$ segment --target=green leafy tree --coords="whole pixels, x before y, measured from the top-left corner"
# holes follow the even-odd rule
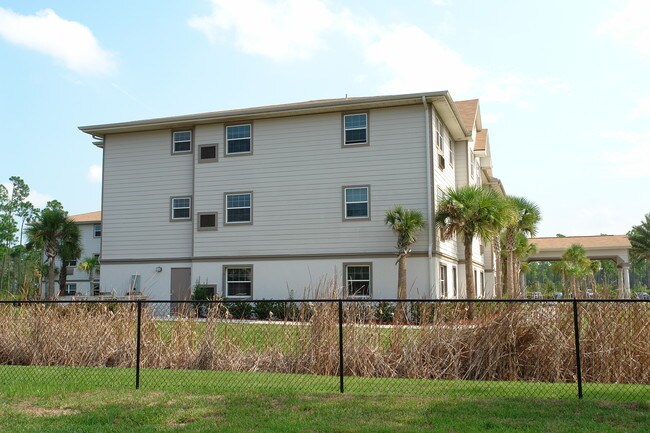
[[[644,258],[646,263],[646,282],[648,290],[650,290],[650,213],[645,215],[644,220],[638,225],[633,226],[627,235],[632,247],[632,252],[639,257]]]
[[[589,275],[591,272],[591,261],[586,256],[586,250],[581,244],[573,244],[562,254],[562,260],[565,264],[565,271],[571,280],[571,290],[574,298],[578,298],[578,280],[582,277]]]
[[[447,190],[446,196],[438,205],[435,221],[440,231],[442,241],[457,236],[462,239],[464,244],[465,272],[467,299],[476,299],[475,284],[472,268],[472,244],[474,239],[478,237],[485,242],[491,241],[504,227],[509,217],[509,209],[504,199],[491,189],[471,185]],[[473,304],[470,303],[470,307],[468,311],[469,319],[473,318]]]
[[[86,257],[78,264],[78,268],[83,271],[88,273],[89,277],[90,290],[92,295],[94,288],[94,282],[95,272],[100,269],[100,263],[99,258],[95,257]]]
[[[525,236],[535,236],[541,217],[540,210],[536,204],[522,197],[512,196],[508,196],[506,199],[511,210],[512,219],[509,219],[505,232],[506,271],[505,280],[505,287],[507,295],[512,298],[516,297],[517,284],[516,280],[518,267],[515,252],[517,240],[517,234],[521,234]]]
[[[42,211],[38,219],[31,224],[27,231],[29,242],[28,246],[38,248],[44,253],[48,267],[46,287],[46,299],[55,299],[55,260],[65,245],[78,244],[80,239],[79,227],[71,220],[67,217],[67,213],[62,208],[59,202],[49,202],[47,207]]]
[[[407,265],[406,260],[411,251],[411,247],[416,241],[416,235],[425,227],[425,219],[422,213],[416,210],[406,209],[398,205],[387,211],[385,218],[385,224],[389,225],[393,231],[397,234],[397,244],[398,258],[397,262],[398,268],[398,284],[397,297],[404,300],[407,296]]]

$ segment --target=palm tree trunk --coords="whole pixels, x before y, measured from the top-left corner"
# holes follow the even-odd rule
[[[501,298],[503,295],[503,291],[501,273],[501,267],[502,269],[501,261],[501,257],[500,240],[498,235],[492,241],[493,246],[494,260],[494,264],[495,292],[494,291],[495,298]]]
[[[51,300],[55,299],[55,255],[52,256],[48,255],[48,276],[46,288],[46,299]]]
[[[515,292],[514,273],[515,269],[514,262],[514,250],[515,238],[516,232],[512,229],[508,229],[506,233],[506,246],[507,254],[506,277],[506,293],[508,297],[513,298],[515,297]]]
[[[89,295],[92,296],[94,295],[94,269],[90,268],[88,272],[89,272],[89,285],[90,283]]]
[[[406,255],[403,251],[398,258],[398,299],[406,299],[407,295],[406,286]],[[395,319],[397,323],[403,323],[406,318],[406,304],[403,302],[399,302],[396,306]]]
[[[513,266],[514,266],[513,279],[514,289],[514,293],[516,298],[522,297],[522,294],[520,293],[521,289],[521,280],[520,282],[521,274],[521,265],[519,261],[520,260],[515,260]]]
[[[474,281],[473,274],[472,247],[473,237],[465,236],[464,241],[465,268],[466,286],[467,290],[466,297],[472,300],[476,298]],[[473,320],[474,316],[474,305],[471,301],[468,306],[467,317],[469,320]]]
[[[647,280],[646,280],[648,291],[650,291],[650,254],[647,254],[646,257],[646,276]]]
[[[67,283],[67,268],[64,261],[62,261],[61,267],[59,273],[59,296],[64,296],[65,294],[65,290]]]

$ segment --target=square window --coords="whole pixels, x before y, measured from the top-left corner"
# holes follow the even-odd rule
[[[212,212],[208,213],[198,213],[198,230],[200,231],[217,230],[217,212]]]
[[[252,266],[226,266],[224,269],[224,276],[225,280],[224,284],[225,288],[225,294],[227,298],[248,298],[252,296]]]
[[[75,296],[76,294],[77,288],[77,284],[75,283],[67,283],[64,290],[64,296]]]
[[[226,155],[252,153],[252,124],[244,124],[242,125],[234,125],[226,127]]]
[[[371,264],[348,264],[344,265],[345,269],[346,288],[347,296],[352,297],[370,297],[372,293],[371,282]]]
[[[368,144],[367,113],[359,113],[357,114],[352,114],[344,115],[344,145],[351,145]]]
[[[191,197],[179,197],[171,199],[171,221],[186,220],[190,220],[191,216]]]
[[[208,162],[217,160],[217,145],[203,145],[199,147],[199,162]]]
[[[101,224],[94,224],[93,229],[93,237],[97,238],[102,236],[102,228]]]
[[[247,223],[252,223],[252,193],[225,193],[226,218],[225,222],[226,224]]]
[[[364,186],[362,187],[344,187],[344,219],[370,219],[369,208],[369,186]]]
[[[185,130],[183,131],[175,131],[172,133],[173,151],[174,154],[181,153],[190,153],[192,150],[192,130]]]

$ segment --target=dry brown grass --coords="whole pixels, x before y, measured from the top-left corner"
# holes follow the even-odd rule
[[[570,303],[488,303],[476,305],[474,321],[465,321],[466,303],[417,304],[411,324],[397,326],[380,321],[377,304],[345,304],[344,349],[346,374],[351,376],[562,382],[575,381],[575,353],[572,310]],[[148,368],[278,372],[329,375],[338,374],[338,307],[336,303],[317,303],[311,306],[303,305],[299,322],[244,323],[232,320],[226,305],[213,304],[206,319],[198,320],[189,313],[170,320],[159,320],[151,307],[143,309],[141,366]],[[134,305],[123,304],[13,305],[0,305],[0,364],[131,367],[135,366],[136,310]],[[583,303],[580,308],[583,375],[588,382],[650,384],[650,311],[648,303]]]

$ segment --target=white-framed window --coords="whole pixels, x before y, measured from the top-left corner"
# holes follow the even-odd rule
[[[75,296],[76,294],[77,288],[77,284],[75,283],[67,283],[64,290],[64,295],[67,296]]]
[[[472,151],[470,151],[470,170],[471,178],[473,179],[475,175],[475,161],[474,152]]]
[[[252,124],[240,124],[238,125],[232,125],[226,126],[226,155],[231,155],[252,153]]]
[[[458,287],[458,277],[457,270],[456,266],[452,266],[452,298],[456,299],[458,295],[457,291]]]
[[[224,282],[225,298],[248,298],[252,297],[253,283],[253,269],[252,265],[242,265],[238,266],[224,266]]]
[[[189,220],[191,219],[191,197],[171,197],[171,221]]]
[[[192,130],[181,130],[177,131],[172,131],[172,154],[188,153],[192,152]]]
[[[477,183],[480,187],[481,183],[481,176],[480,165],[478,161],[476,161],[475,164],[475,169],[477,176]]]
[[[450,167],[453,167],[454,163],[454,144],[452,138],[450,138],[448,139],[449,151],[449,159],[448,157]]]
[[[225,224],[241,224],[252,223],[252,201],[253,197],[251,192],[245,192],[241,193],[225,193]]]
[[[353,114],[347,114],[343,116],[344,130],[344,145],[359,145],[368,143],[368,113],[355,113]]]
[[[100,283],[95,282],[93,283],[92,294],[94,296],[99,296],[101,291],[100,287]]]
[[[443,144],[444,136],[443,126],[441,120],[438,118],[436,118],[436,144],[438,149],[442,151],[444,146]]]
[[[372,297],[372,265],[369,263],[349,263],[344,265],[346,286],[346,293],[348,297]]]
[[[482,297],[485,296],[485,281],[484,272],[482,271],[480,271],[480,283],[481,295]]]
[[[440,295],[443,299],[448,297],[448,289],[447,270],[447,266],[441,263],[440,268]]]
[[[93,236],[94,238],[98,238],[102,236],[102,225],[100,224],[94,224],[93,227]]]
[[[77,260],[75,259],[73,260],[66,260],[64,263],[65,266],[68,267],[75,268],[77,265]]]
[[[369,186],[351,186],[343,188],[344,202],[344,220],[365,219],[370,219],[370,190]]]

